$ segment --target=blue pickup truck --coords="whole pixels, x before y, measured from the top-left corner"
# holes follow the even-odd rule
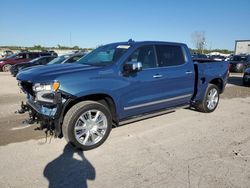
[[[188,47],[184,44],[180,43],[160,42],[149,41],[143,42],[128,41],[104,45],[94,50],[74,64],[51,65],[42,67],[33,68],[22,72],[17,75],[17,79],[21,88],[27,95],[27,101],[21,105],[20,113],[29,112],[30,116],[30,122],[40,122],[40,129],[44,129],[59,138],[65,137],[67,141],[77,148],[83,150],[89,150],[98,147],[107,139],[113,126],[119,125],[165,113],[177,108],[190,106],[198,110],[206,113],[213,112],[217,107],[219,100],[219,96],[223,91],[227,82],[229,72],[227,62],[193,62]]]

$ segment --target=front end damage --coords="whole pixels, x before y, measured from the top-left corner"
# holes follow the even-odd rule
[[[22,113],[29,112],[29,119],[26,121],[30,124],[36,123],[40,125],[35,130],[45,130],[46,135],[48,133],[57,137],[62,138],[62,133],[61,128],[63,120],[63,115],[66,107],[72,99],[71,96],[64,93],[59,90],[60,84],[56,81],[50,84],[35,84],[28,82],[23,81],[19,81],[19,85],[21,89],[27,96],[27,102],[22,102],[20,111],[19,109],[17,113]],[[54,86],[57,84],[56,89]]]

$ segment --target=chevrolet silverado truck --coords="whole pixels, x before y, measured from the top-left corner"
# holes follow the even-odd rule
[[[21,105],[20,113],[29,112],[30,118],[30,122],[36,122],[40,124],[40,130],[44,129],[59,138],[65,137],[66,140],[78,149],[85,150],[89,150],[100,146],[108,137],[112,128],[119,125],[151,117],[172,111],[177,108],[189,106],[205,113],[213,112],[216,108],[218,104],[220,95],[223,91],[227,82],[229,72],[227,62],[193,62],[187,45],[180,43],[146,41],[147,42],[139,42],[130,41],[108,44],[97,48],[74,64],[51,65],[44,67],[33,68],[22,72],[17,75],[17,79],[21,88],[27,95],[27,101]]]

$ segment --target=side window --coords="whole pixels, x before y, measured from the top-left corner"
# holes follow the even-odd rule
[[[142,67],[143,69],[152,68],[156,67],[156,60],[153,46],[143,46],[134,51],[130,56],[127,61],[128,62],[140,62],[142,63]]]
[[[40,53],[40,56],[50,56],[52,54],[48,53]]]
[[[17,55],[16,58],[17,59],[26,59],[27,58],[27,54],[23,53],[21,53]]]
[[[184,56],[183,53],[181,46],[167,45],[157,45],[156,48],[158,61],[159,67],[175,66],[184,64],[185,62]]]
[[[29,53],[28,55],[29,57],[27,58],[31,59],[35,59],[35,58],[39,57],[39,53]]]
[[[81,58],[81,56],[75,56],[70,58],[64,63],[73,63]]]

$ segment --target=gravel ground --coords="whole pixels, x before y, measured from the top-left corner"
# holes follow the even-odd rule
[[[242,87],[241,82],[242,74],[232,74],[227,87],[221,98],[220,103],[216,111],[210,114],[205,114],[186,109],[178,110],[174,113],[164,115],[130,124],[113,129],[110,136],[104,145],[94,150],[86,152],[76,152],[62,139],[50,139],[45,144],[44,133],[33,131],[34,127],[20,124],[26,115],[18,115],[13,113],[17,108],[18,104],[24,97],[18,90],[15,79],[6,73],[0,73],[0,84],[2,89],[0,93],[0,154],[1,158],[0,167],[0,187],[87,187],[142,187],[250,187],[250,101],[250,87]]]

